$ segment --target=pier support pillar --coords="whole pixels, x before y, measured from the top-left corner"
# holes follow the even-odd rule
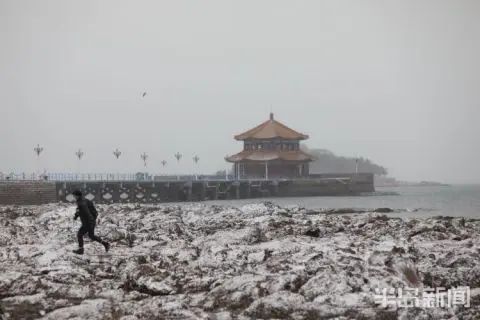
[[[205,201],[206,195],[206,187],[205,183],[202,183],[200,187],[199,198],[200,201]]]
[[[276,180],[274,181],[273,182],[273,195],[276,196],[278,195],[279,186],[279,182]]]
[[[219,189],[218,183],[216,183],[214,188],[213,189],[213,198],[214,200],[218,200],[218,187]]]

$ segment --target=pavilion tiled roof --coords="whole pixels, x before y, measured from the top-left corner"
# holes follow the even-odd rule
[[[272,113],[270,113],[270,119],[253,128],[233,137],[237,140],[263,140],[270,139],[279,138],[287,140],[304,140],[309,138],[309,136],[298,132],[275,120]]]
[[[265,150],[245,150],[226,158],[227,162],[251,161],[255,162],[264,161],[280,160],[287,161],[294,161],[309,162],[314,160],[312,156],[300,150],[294,151],[287,151]]]

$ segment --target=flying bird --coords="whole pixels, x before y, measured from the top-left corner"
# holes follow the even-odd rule
[[[142,97],[143,99],[147,94],[147,92],[143,92]]]

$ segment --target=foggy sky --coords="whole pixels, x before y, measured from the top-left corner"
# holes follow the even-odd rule
[[[33,171],[38,165],[54,172],[70,171],[93,172],[132,172],[143,169],[140,153],[149,153],[148,170],[154,172],[212,172],[227,167],[223,156],[240,151],[243,146],[232,137],[266,120],[271,108],[276,119],[310,136],[308,147],[329,149],[339,155],[352,156],[357,153],[387,167],[395,178],[409,180],[434,180],[453,183],[480,182],[480,170],[476,169],[480,157],[478,120],[480,116],[480,0],[376,0],[310,0],[254,0],[233,1],[219,0],[121,1],[117,0],[77,1],[0,0],[0,172]],[[38,143],[45,148],[37,164],[33,148]],[[84,148],[85,156],[80,162],[74,156],[78,148]],[[123,153],[118,162],[111,153],[117,146]],[[178,151],[184,155],[179,165],[173,154]],[[195,154],[201,158],[197,169],[192,159]],[[164,171],[159,161],[164,159],[169,162]],[[149,92],[145,99],[140,99],[143,91]]]

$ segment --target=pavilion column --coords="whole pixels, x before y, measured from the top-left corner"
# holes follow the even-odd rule
[[[299,164],[298,168],[299,170],[299,175],[301,178],[302,174],[302,166],[303,168],[302,164]]]
[[[241,174],[241,170],[240,172],[241,167],[241,163],[237,163],[237,169],[236,167],[237,171],[236,170],[237,174],[237,180],[240,180]]]
[[[268,161],[265,161],[265,180],[268,180]]]

